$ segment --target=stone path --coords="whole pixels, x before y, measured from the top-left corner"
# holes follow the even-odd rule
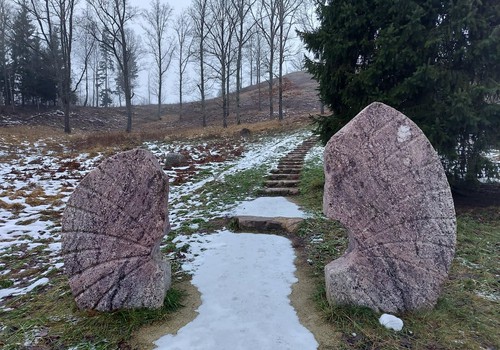
[[[316,144],[317,140],[316,137],[311,137],[281,159],[276,169],[273,169],[265,182],[265,187],[262,191],[262,195],[271,196],[292,196],[300,194],[298,186],[300,181],[300,174],[302,169],[305,156],[312,146]]]
[[[300,172],[301,173],[305,156],[310,149],[317,143],[317,137],[311,137],[304,141],[280,160],[276,169],[273,169],[265,182],[265,187],[261,192],[262,197],[259,198],[264,200],[268,197],[283,197],[279,199],[288,202],[284,197],[299,195]],[[292,233],[296,231],[303,220],[302,216],[296,217],[295,215],[289,216],[288,215],[272,214],[273,210],[269,208],[262,207],[259,213],[245,214],[240,213],[235,215],[232,220],[235,227],[239,230],[243,231],[247,230],[259,232],[275,232],[279,231]],[[284,204],[276,199],[274,205],[280,206]]]

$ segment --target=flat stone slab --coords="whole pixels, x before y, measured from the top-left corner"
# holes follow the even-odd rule
[[[299,180],[300,178],[300,174],[270,174],[266,177],[270,180]]]
[[[439,157],[421,130],[408,118],[396,110],[381,103],[372,103],[329,140],[324,152],[325,184],[323,208],[326,216],[338,220],[348,229],[349,245],[345,254],[325,267],[326,290],[329,301],[336,304],[356,304],[391,313],[434,307],[447,276],[454,255],[456,239],[456,218],[450,189]]]
[[[65,269],[73,295],[79,308],[106,311],[135,308],[158,308],[162,306],[166,292],[170,285],[170,264],[163,257],[160,251],[160,244],[169,227],[167,210],[168,194],[168,179],[153,154],[145,150],[138,149],[118,154],[105,160],[82,180],[69,199],[63,215],[62,224],[62,251]]]
[[[238,216],[233,218],[236,222],[239,231],[249,230],[253,232],[270,232],[277,231],[291,233],[296,233],[300,225],[304,220],[303,218],[270,217],[250,216]]]
[[[253,200],[240,203],[231,213],[234,216],[251,216],[264,217],[301,218],[307,217],[307,215],[302,211],[298,205],[283,197],[260,197]]]
[[[294,169],[284,168],[279,168],[277,169],[273,169],[271,170],[271,174],[300,174],[301,170],[301,168]]]
[[[275,187],[271,188],[266,188],[262,189],[261,193],[268,196],[294,196],[299,194],[300,192],[298,188],[288,187],[273,188]]]
[[[268,180],[264,182],[264,185],[268,187],[296,187],[299,185],[300,181],[298,180]]]

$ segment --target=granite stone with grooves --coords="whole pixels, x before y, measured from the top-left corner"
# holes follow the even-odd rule
[[[354,119],[330,139],[325,149],[325,188],[323,206],[326,216],[340,221],[348,230],[349,245],[345,254],[325,267],[326,288],[329,301],[335,304],[354,304],[393,313],[433,307],[437,300],[443,283],[447,277],[454,254],[456,239],[456,218],[450,189],[438,155],[420,129],[402,113],[382,103],[373,103],[360,112]]]
[[[136,149],[118,154],[104,161],[84,178],[69,199],[62,220],[62,252],[64,256],[65,270],[69,278],[69,283],[78,307],[82,309],[93,309],[104,311],[145,307],[150,308],[158,308],[162,306],[171,278],[170,265],[160,254],[160,242],[169,229],[167,208],[168,196],[168,180],[154,156],[148,151]]]

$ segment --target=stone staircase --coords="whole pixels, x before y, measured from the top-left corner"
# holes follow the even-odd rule
[[[265,188],[263,189],[261,194],[265,196],[293,196],[299,194],[300,173],[302,169],[305,156],[312,146],[316,144],[318,138],[314,137],[311,137],[281,159],[276,169],[272,170],[264,184]]]

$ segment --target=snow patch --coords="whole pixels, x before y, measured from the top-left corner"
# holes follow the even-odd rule
[[[12,288],[0,289],[0,299],[5,297],[8,296],[15,296],[25,294],[31,291],[35,288],[41,285],[47,284],[49,281],[49,279],[44,277],[44,278],[39,279],[30,285],[26,287],[22,288]]]
[[[403,327],[403,321],[397,317],[389,314],[382,314],[382,315],[379,319],[379,323],[386,328],[389,329],[396,331],[401,331]]]

